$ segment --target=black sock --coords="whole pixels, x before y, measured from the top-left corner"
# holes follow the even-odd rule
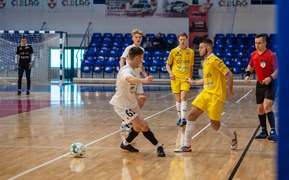
[[[261,127],[262,127],[262,130],[267,131],[266,122],[266,114],[262,114],[264,115],[258,115]]]
[[[274,114],[271,110],[271,112],[269,112],[266,114],[271,128],[271,130],[274,130],[275,132],[275,119]]]
[[[153,145],[157,145],[158,143],[158,142],[154,135],[151,131],[152,130],[147,130],[149,131],[143,132],[143,134]]]
[[[131,131],[126,139],[126,140],[129,144],[131,142],[138,136],[139,132],[136,132],[133,128],[132,126]]]

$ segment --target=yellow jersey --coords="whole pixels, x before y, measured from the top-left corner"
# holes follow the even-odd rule
[[[178,47],[177,47],[173,49],[172,49],[167,60],[167,64],[171,65],[172,67],[172,72],[177,79],[182,79],[191,78],[193,67],[192,67],[194,63],[194,51],[190,48],[187,47],[186,49],[182,50]]]
[[[224,62],[215,55],[211,54],[208,58],[204,60],[203,65],[203,71],[204,87],[203,91],[210,93],[215,95],[216,99],[222,102],[226,102],[226,76],[225,78],[226,73],[230,71],[228,67],[224,64]]]

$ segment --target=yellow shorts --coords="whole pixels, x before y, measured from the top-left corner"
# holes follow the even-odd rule
[[[185,81],[185,79],[181,80],[180,79],[176,79],[174,80],[170,80],[171,84],[172,91],[174,94],[178,94],[182,91],[184,91],[189,92],[190,88],[190,84]]]
[[[192,105],[198,108],[207,113],[211,120],[220,121],[222,112],[223,104],[224,103],[218,100],[217,100],[213,94],[207,93],[202,91],[194,100],[192,103]]]

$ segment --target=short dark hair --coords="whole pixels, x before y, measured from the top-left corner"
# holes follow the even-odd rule
[[[208,44],[208,45],[213,46],[213,43],[211,39],[203,39],[199,42],[201,43]]]
[[[262,38],[263,41],[266,42],[266,35],[264,34],[258,34],[254,37],[257,38]]]
[[[188,38],[188,35],[184,32],[180,33],[178,36],[178,40],[180,36],[186,36],[184,37]]]
[[[144,53],[143,49],[139,47],[132,47],[129,51],[128,55],[129,59],[134,59],[136,55],[137,56],[145,54]]]

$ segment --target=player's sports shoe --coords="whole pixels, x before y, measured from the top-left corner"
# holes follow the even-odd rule
[[[18,96],[21,95],[21,90],[18,90],[17,94]]]
[[[178,125],[179,126],[181,122],[181,118],[177,121],[176,125]]]
[[[238,145],[237,134],[235,130],[233,133],[235,137],[231,142],[230,147],[233,151],[234,150],[237,148]]]
[[[278,136],[275,131],[271,131],[269,137],[268,135],[268,140],[271,141],[277,142],[278,140]]]
[[[162,146],[159,146],[157,149],[157,155],[160,157],[165,157],[166,156]]]
[[[261,133],[256,136],[255,135],[255,139],[263,139],[267,138],[268,134],[268,132],[264,130],[263,130],[260,132]]]
[[[121,125],[120,124],[120,129],[124,131],[128,131],[131,130],[132,127],[132,123],[127,124],[123,121]]]
[[[126,146],[122,143],[121,143],[120,147],[125,150],[126,150],[130,152],[139,152],[139,150],[130,145],[130,144]]]
[[[174,150],[174,152],[191,152],[192,151],[191,146],[182,146],[179,148]]]
[[[183,117],[183,119],[179,119],[177,123],[175,123],[179,126],[185,126],[186,125],[186,121]]]
[[[26,93],[26,95],[30,95],[30,90],[27,90]]]

